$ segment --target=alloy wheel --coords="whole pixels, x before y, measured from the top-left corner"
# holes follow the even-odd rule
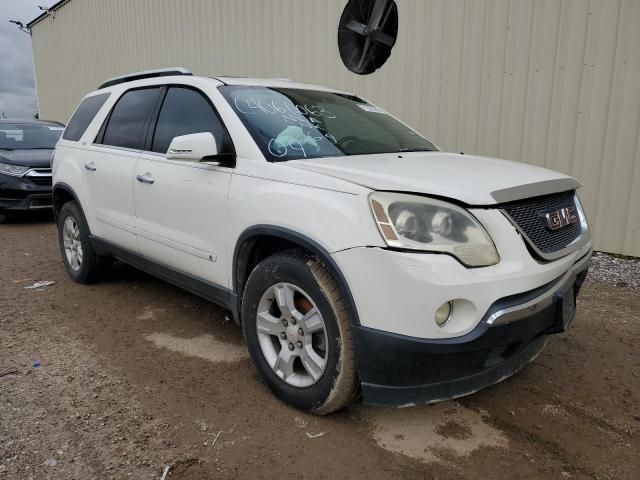
[[[328,345],[325,323],[319,309],[308,294],[298,287],[289,283],[277,283],[267,289],[263,294],[259,303],[256,318],[256,323],[259,343],[264,357],[276,375],[289,385],[302,388],[315,384],[322,376],[327,365]]]
[[[66,257],[68,263],[73,270],[76,271],[81,270],[83,257],[82,245],[80,237],[80,231],[78,223],[75,218],[69,216],[65,218],[63,225],[63,243]]]

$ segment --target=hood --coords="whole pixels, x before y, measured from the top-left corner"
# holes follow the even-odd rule
[[[50,168],[50,158],[52,153],[52,149],[8,150],[0,149],[0,163],[4,163],[29,167],[40,168]]]
[[[578,188],[581,184],[577,180],[554,171],[522,163],[487,157],[438,152],[408,152],[400,154],[391,154],[350,156],[288,161],[286,165],[331,176],[375,190],[393,191],[419,193],[455,199],[470,205],[489,205]]]

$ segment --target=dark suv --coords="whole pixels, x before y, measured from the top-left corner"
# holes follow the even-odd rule
[[[43,209],[49,209],[52,205],[51,189],[52,190],[50,158],[53,150],[64,128],[62,124],[55,122],[35,120],[22,120],[0,119],[0,221],[6,220],[8,214]]]

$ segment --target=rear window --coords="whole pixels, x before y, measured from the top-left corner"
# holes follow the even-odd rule
[[[143,148],[144,142],[144,136],[149,118],[157,100],[160,89],[160,86],[156,88],[146,88],[127,91],[118,101],[112,111],[105,129],[101,144],[135,149],[139,149]]]
[[[98,111],[106,101],[110,95],[110,93],[104,93],[85,98],[76,110],[69,122],[62,137],[64,140],[78,141],[84,133],[86,129]]]

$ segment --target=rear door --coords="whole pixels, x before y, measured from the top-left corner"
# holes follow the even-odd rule
[[[213,105],[203,93],[192,87],[177,85],[167,87],[158,112],[155,129],[150,130],[147,147],[148,151],[140,153],[135,170],[134,191],[138,244],[143,255],[159,263],[227,288],[225,231],[226,219],[226,199],[231,177],[231,168],[218,166],[214,163],[173,160],[168,160],[165,155],[172,139],[177,136],[195,133],[211,132],[216,140],[220,151],[232,153],[233,147]]]
[[[92,233],[96,236],[133,252],[139,252],[135,235],[135,215],[133,193],[133,181],[136,162],[144,145],[152,113],[163,87],[155,87],[127,90],[117,101],[103,125],[93,145],[86,153],[84,161],[84,183],[87,201],[96,221]]]

